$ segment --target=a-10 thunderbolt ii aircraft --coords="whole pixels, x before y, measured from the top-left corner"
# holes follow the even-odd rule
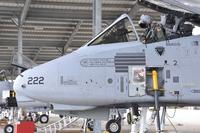
[[[153,9],[157,9],[161,12],[166,13],[167,23],[163,26],[166,33],[162,34],[164,31],[160,30],[156,31],[157,39],[153,41],[144,40],[140,38],[130,17],[125,14],[121,16],[108,27],[85,45],[72,53],[51,61],[35,67],[24,72],[17,77],[14,85],[14,89],[28,97],[45,102],[60,104],[60,108],[53,107],[58,114],[67,114],[96,119],[102,119],[106,118],[110,108],[127,108],[131,107],[136,110],[141,106],[151,106],[155,105],[157,112],[157,117],[158,133],[160,131],[159,106],[175,106],[200,105],[200,82],[198,78],[200,63],[200,36],[192,36],[193,25],[200,25],[200,13],[198,9],[200,3],[197,1],[186,1],[189,3],[198,3],[192,7],[188,3],[186,10],[175,8],[176,10],[169,8],[167,4],[163,5],[156,5],[161,1],[147,0],[139,0],[139,4],[144,4]],[[112,133],[119,132],[121,128],[119,114],[119,118],[109,120],[106,125],[107,130]],[[185,2],[164,1],[184,8]],[[160,36],[158,35],[164,35],[164,38]],[[188,25],[186,22],[190,22]]]

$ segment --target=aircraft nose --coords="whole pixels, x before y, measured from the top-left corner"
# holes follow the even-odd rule
[[[17,93],[23,93],[23,91],[24,91],[26,87],[23,79],[24,76],[23,73],[19,75],[18,75],[14,82],[13,88],[16,92]]]

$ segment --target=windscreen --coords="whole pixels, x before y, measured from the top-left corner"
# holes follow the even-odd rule
[[[138,39],[137,38],[134,32],[134,30],[128,18],[126,18],[122,19],[122,20],[118,22],[103,33],[97,38],[89,44],[89,46],[105,44],[117,43],[124,42],[134,41]]]

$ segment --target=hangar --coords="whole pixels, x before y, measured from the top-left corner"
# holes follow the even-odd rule
[[[4,132],[8,133],[17,132],[15,133],[30,132],[25,127],[34,125],[33,123],[17,124],[10,123],[16,116],[15,111],[23,116],[25,111],[32,120],[32,113],[37,116],[37,112],[46,112],[36,117],[40,123],[48,123],[45,127],[34,131],[37,132],[54,132],[62,130],[72,123],[78,120],[77,116],[82,116],[88,118],[103,116],[108,112],[111,119],[106,124],[106,132],[117,133],[122,129],[121,120],[126,118],[130,126],[132,133],[138,132],[142,133],[146,131],[148,127],[146,123],[147,107],[154,107],[151,117],[155,111],[154,119],[157,123],[156,128],[152,130],[160,133],[165,131],[164,129],[166,113],[166,106],[175,106],[175,108],[185,106],[198,106],[198,81],[191,75],[190,71],[180,71],[186,69],[188,65],[191,65],[198,56],[198,49],[193,48],[199,46],[200,40],[198,35],[200,23],[200,3],[196,0],[189,2],[185,0],[181,2],[176,1],[156,0],[8,0],[0,0],[0,71],[2,87],[8,88],[2,92],[3,102],[2,106],[8,106],[6,109],[2,107],[2,112],[9,110],[7,128],[4,128]],[[96,133],[101,132],[101,122],[97,119],[86,119],[83,127],[91,128]],[[63,117],[56,122],[49,123],[49,110]],[[97,90],[97,95],[93,89],[99,89],[104,87],[117,88],[109,94]],[[92,47],[100,54],[95,54],[95,51],[83,49],[92,45],[97,45],[97,48]],[[108,51],[112,48],[119,51],[114,51],[115,55],[111,57],[104,51]],[[148,26],[141,25],[141,19],[150,19]],[[125,111],[118,108],[128,109],[131,105],[131,109],[128,112],[126,117],[121,118]],[[180,46],[180,52],[175,56],[173,55],[175,51],[172,47]],[[111,43],[117,44],[110,47],[98,47],[101,44],[109,44]],[[130,41],[129,38],[123,38],[124,32],[126,32],[126,37],[134,36],[135,40]],[[121,26],[127,27],[126,31],[120,32],[117,29]],[[137,46],[136,49],[128,48],[132,41]],[[113,35],[122,37],[123,39],[114,41]],[[188,89],[188,85],[191,92],[181,91],[182,87]],[[167,120],[177,133],[177,130],[171,121]],[[56,99],[51,94],[58,95],[64,95]],[[124,43],[126,47],[116,46],[120,43]],[[186,42],[193,46],[191,49],[187,47]],[[197,70],[197,66],[192,66],[193,71]],[[148,31],[148,33],[142,41],[144,33]],[[65,117],[67,109],[70,117]],[[76,54],[75,50],[79,50],[80,54]],[[181,62],[183,55],[187,57]],[[73,69],[68,66],[75,64]],[[39,111],[34,111],[39,105]],[[80,59],[77,65],[76,58]],[[119,91],[114,96],[115,90]],[[25,102],[30,104],[25,107]],[[157,25],[151,26],[151,22]],[[158,114],[162,112],[161,118]],[[130,24],[126,25],[125,20]],[[50,92],[44,93],[47,89]],[[191,57],[191,61],[186,59]],[[21,116],[16,118],[21,120]],[[164,108],[161,112],[160,107]],[[146,45],[152,43],[155,45]],[[41,95],[40,92],[47,95]],[[102,94],[106,95],[104,99]],[[131,116],[137,116],[137,119]],[[150,38],[154,40],[146,40]],[[69,89],[64,91],[61,89]],[[79,97],[83,97],[82,101]],[[127,128],[123,128],[126,132]],[[164,24],[162,23],[165,18]]]

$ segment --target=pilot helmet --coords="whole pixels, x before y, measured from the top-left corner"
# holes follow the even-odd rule
[[[143,15],[145,14],[141,15],[139,23],[139,26],[142,28],[147,28],[148,26],[151,22],[151,17],[148,15]]]

